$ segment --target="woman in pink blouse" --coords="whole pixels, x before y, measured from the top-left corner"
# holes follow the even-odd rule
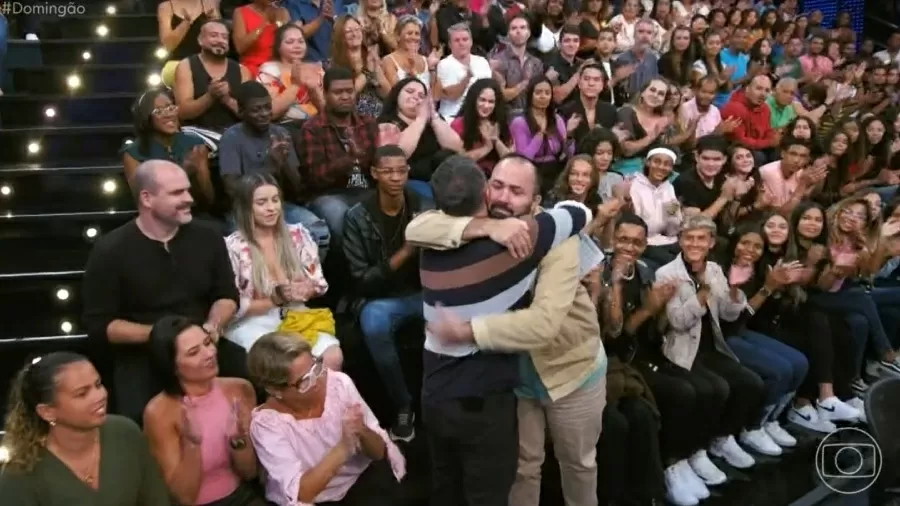
[[[399,450],[390,440],[348,376],[340,372],[330,371],[314,358],[308,344],[288,334],[272,333],[261,337],[251,348],[248,358],[249,373],[254,382],[269,394],[268,400],[252,412],[250,433],[259,461],[266,471],[266,499],[282,506],[338,505],[343,506],[394,506],[398,501],[398,482],[405,476],[405,461]]]
[[[241,300],[236,316],[225,333],[226,339],[248,350],[261,335],[278,330],[286,316],[309,311],[305,303],[329,290],[319,259],[317,243],[301,224],[287,225],[284,216],[280,190],[274,178],[267,174],[250,174],[241,178],[236,186],[234,198],[234,214],[238,230],[225,239]],[[337,370],[341,368],[343,358],[337,339],[331,334],[319,331],[303,337],[311,338],[312,352],[330,368]]]
[[[805,78],[810,81],[816,82],[829,76],[833,70],[833,61],[824,55],[825,47],[825,39],[818,35],[812,37],[808,45],[808,53],[798,58],[800,64]]]
[[[524,114],[515,118],[510,122],[510,131],[516,153],[532,160],[537,167],[540,177],[541,195],[546,194],[553,186],[564,165],[565,158],[574,152],[574,143],[569,141],[569,136],[580,124],[581,118],[576,115],[566,123],[562,116],[556,112],[556,105],[552,98],[553,85],[546,76],[540,75],[531,81],[526,91]]]

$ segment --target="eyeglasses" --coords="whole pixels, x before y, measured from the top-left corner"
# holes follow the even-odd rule
[[[309,371],[295,382],[288,385],[296,390],[301,394],[305,394],[314,387],[317,381],[325,371],[325,368],[321,359],[316,359]]]
[[[171,105],[161,107],[157,107],[152,110],[151,114],[158,117],[173,114],[178,111],[178,106],[175,104],[169,104]]]

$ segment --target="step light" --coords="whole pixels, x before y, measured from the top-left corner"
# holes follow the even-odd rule
[[[85,228],[84,233],[85,238],[89,240],[89,241],[95,239],[99,234],[99,229],[93,226],[89,226]]]
[[[30,155],[35,155],[39,153],[41,149],[41,146],[39,142],[35,141],[30,141],[27,146],[27,150]]]
[[[70,321],[65,320],[61,322],[60,326],[60,330],[65,334],[69,334],[73,331],[73,325]]]
[[[156,87],[160,85],[162,81],[161,76],[157,73],[153,73],[148,76],[147,81],[148,85],[152,87]]]
[[[82,59],[85,61],[89,61],[90,59],[91,61],[92,55],[90,51],[84,51],[82,54]]]
[[[56,292],[56,298],[61,301],[65,301],[69,299],[70,295],[70,293],[68,289],[64,288],[59,288]]]
[[[0,187],[0,196],[7,197],[11,195],[12,193],[12,188],[9,184],[5,184],[1,186]]]
[[[117,13],[117,9],[114,5],[110,5],[106,7],[106,14],[112,16],[113,16]]]
[[[98,36],[102,38],[106,37],[109,33],[109,29],[106,25],[100,24],[102,25],[98,25],[95,31]]]
[[[0,464],[2,464],[8,462],[10,458],[10,453],[7,447],[3,446],[0,446]]]
[[[66,79],[66,84],[70,90],[76,90],[80,88],[82,84],[81,78],[75,73],[69,75]]]
[[[168,57],[169,53],[168,52],[165,48],[161,47],[160,47],[156,49],[155,53],[154,53],[156,58],[160,60],[164,60]]]
[[[103,182],[102,186],[102,190],[104,194],[110,195],[116,192],[117,188],[117,184],[115,180],[110,179]]]
[[[54,107],[46,107],[44,111],[45,117],[49,119],[55,118],[57,113]]]
[[[125,145],[131,145],[134,141],[131,139],[126,139],[124,142]]]

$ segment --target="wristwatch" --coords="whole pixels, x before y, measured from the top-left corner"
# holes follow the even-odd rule
[[[245,436],[237,436],[229,439],[229,444],[232,450],[238,451],[243,449],[247,447],[247,440]]]

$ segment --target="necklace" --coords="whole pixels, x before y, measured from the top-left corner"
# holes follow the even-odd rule
[[[81,478],[83,482],[90,486],[93,486],[96,478],[95,473],[99,473],[100,447],[99,441],[97,441],[93,447],[90,457],[86,466],[87,471],[81,473]]]

